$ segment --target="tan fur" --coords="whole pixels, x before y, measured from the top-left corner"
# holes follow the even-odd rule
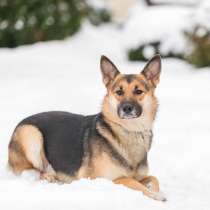
[[[29,162],[24,155],[24,153],[21,147],[15,141],[11,141],[13,142],[10,142],[9,155],[9,168],[12,169],[15,174],[20,174],[23,170],[30,169],[32,168],[32,164],[30,163]]]
[[[93,179],[99,177],[108,178],[106,179],[113,180],[117,178],[117,177],[126,176],[127,174],[126,169],[122,167],[120,167],[118,163],[117,165],[107,153],[103,152],[104,153],[99,154],[93,159],[92,166],[93,170],[90,177]]]
[[[14,170],[18,173],[20,173],[24,170],[30,168],[34,168],[40,170],[38,171],[43,171],[47,169],[49,169],[49,164],[46,158],[44,153],[43,142],[43,138],[41,132],[35,126],[29,125],[22,125],[24,126],[17,127],[12,137],[12,138],[9,149],[9,162],[11,166],[13,166]]]
[[[139,168],[138,168],[133,176],[133,178],[134,178],[139,181],[142,182],[140,181],[144,179],[148,176],[149,172],[149,168],[148,165],[140,165]]]
[[[135,190],[142,191],[144,195],[153,199],[161,201],[166,201],[165,197],[160,194],[159,194],[159,183],[158,183],[156,178],[154,179],[153,179],[150,177],[146,178],[148,179],[146,180],[152,184],[152,189],[158,190],[158,191],[152,191],[148,189],[145,185],[132,178],[126,177],[121,177],[123,178],[119,178],[115,180],[114,179],[114,183],[119,184],[121,184],[125,186]]]
[[[143,158],[145,154],[149,151],[151,144],[151,132],[158,107],[158,103],[156,98],[154,94],[155,88],[159,81],[159,77],[154,81],[147,81],[143,75],[135,75],[135,78],[132,78],[132,82],[128,83],[122,74],[118,74],[114,80],[107,87],[107,94],[104,99],[102,108],[104,116],[107,122],[118,137],[118,141],[112,137],[112,135],[108,133],[99,126],[97,127],[98,129],[118,152],[120,154],[129,162],[134,166],[141,160],[141,155]],[[126,175],[120,174],[125,178],[120,178],[113,182],[123,184],[133,189],[139,190],[149,197],[159,200],[165,200],[165,198],[154,193],[159,191],[159,184],[156,178],[147,177],[148,172],[148,168],[147,164],[139,166],[135,172],[132,175],[127,172]],[[135,101],[140,104],[143,108],[143,112],[139,118],[129,119],[120,119],[116,111],[118,106],[122,101]],[[143,93],[139,95],[134,95],[133,92],[134,87],[137,87],[143,91]],[[122,89],[124,92],[123,96],[115,94],[118,89]],[[146,186],[148,183],[154,185],[150,192]],[[140,135],[135,135],[140,132],[144,135],[143,139]],[[142,179],[142,184],[138,182]],[[144,81],[147,86],[144,85]]]
[[[120,154],[132,165],[134,166],[138,164],[149,150],[151,146],[151,131],[155,117],[158,105],[157,99],[154,95],[154,87],[150,82],[150,85],[143,75],[135,75],[131,83],[127,82],[123,74],[118,74],[114,81],[108,86],[107,90],[107,94],[104,99],[103,104],[103,113],[105,118],[107,122],[118,137],[118,141],[109,133],[100,126],[96,127],[105,137],[118,152]],[[116,112],[117,108],[121,101],[125,101],[133,100],[138,102],[143,108],[143,112],[139,118],[129,119],[121,119]],[[148,172],[148,165],[141,165],[133,172],[132,176],[139,180],[141,180],[147,176]],[[144,91],[142,95],[134,95],[132,90],[133,90],[135,86]],[[120,87],[124,90],[124,96],[119,96],[115,94],[116,90]],[[144,83],[149,86],[147,89]],[[126,176],[131,176],[127,172]],[[140,132],[143,135],[139,135]]]
[[[117,141],[105,130],[99,126],[97,126],[97,128],[106,138],[111,144],[118,152],[120,154],[131,164],[134,165],[138,164],[139,159],[143,158],[145,153],[146,153],[146,149],[145,147],[143,138],[135,132],[129,132],[121,128],[123,127],[115,125],[112,126],[112,123],[110,123],[112,127],[113,130],[118,134],[118,138]]]
[[[125,169],[125,168],[119,166],[119,164],[112,160],[114,159],[106,152],[102,150],[101,150],[100,146],[96,144],[97,145],[92,145],[93,155],[93,157],[89,160],[84,160],[82,166],[79,170],[76,176],[77,179],[84,178],[89,178],[94,179],[98,177],[101,177],[106,178],[110,180],[113,180],[120,176],[124,176],[128,173],[127,172]]]
[[[149,177],[145,177],[142,181],[141,179],[141,183],[149,188],[154,192],[158,192],[160,191],[158,179],[156,177],[152,176],[147,176]]]
[[[30,125],[24,125],[17,127],[12,137],[9,148],[9,163],[16,173],[20,173],[26,169],[33,168],[40,171],[40,177],[51,182],[60,181],[58,182],[69,183],[76,179],[85,178],[89,178],[93,179],[98,177],[102,177],[111,180],[118,184],[122,184],[133,189],[141,191],[149,197],[159,200],[164,200],[156,193],[159,192],[159,181],[154,177],[148,177],[147,153],[150,149],[151,145],[152,128],[158,106],[157,100],[154,94],[155,88],[159,81],[159,75],[155,75],[155,79],[151,80],[143,74],[131,75],[133,80],[129,82],[125,75],[119,73],[114,65],[104,58],[106,62],[102,62],[102,68],[105,68],[103,78],[107,90],[107,94],[104,99],[102,107],[103,121],[108,127],[101,125],[101,120],[97,121],[96,127],[97,131],[105,142],[95,141],[91,141],[89,150],[84,157],[81,167],[73,177],[69,175],[58,171],[55,172],[45,156],[43,144],[44,139],[42,134],[37,127]],[[143,111],[140,116],[130,119],[123,119],[118,116],[117,110],[120,103],[127,101],[132,101],[139,104]],[[134,94],[135,87],[143,91],[142,94]],[[123,95],[116,94],[118,89],[123,89],[124,93]],[[151,190],[146,186],[152,184]],[[155,66],[149,66],[151,69]],[[110,150],[107,145],[112,148]]]
[[[133,170],[132,174],[129,170],[125,170],[124,173],[121,173],[121,167],[117,164],[120,169],[121,176],[128,176],[137,177],[139,180],[147,176],[148,171],[148,167],[146,166],[138,168],[138,164],[144,157],[149,147],[145,141],[147,141],[147,136],[145,135],[143,140],[142,136],[135,132],[129,132],[125,130],[120,126],[114,125],[110,122],[109,123],[112,128],[118,136],[118,140],[114,139],[113,136],[101,127],[97,125],[97,128],[110,143],[115,150],[123,157],[127,160],[127,162],[135,168],[136,166],[136,170]],[[113,164],[113,159],[112,162]]]
[[[110,86],[108,87],[107,94],[104,99],[102,108],[103,113],[107,119],[114,122],[115,123],[120,125],[126,129],[131,131],[148,130],[152,129],[155,116],[157,110],[158,104],[156,97],[154,95],[154,90],[153,86],[150,85],[150,89],[147,91],[140,81],[145,81],[146,84],[147,82],[142,75],[137,75],[135,80],[129,84],[128,84],[123,76],[124,75],[119,74]],[[133,100],[138,102],[138,103],[142,105],[144,111],[141,116],[140,118],[129,119],[129,120],[124,119],[120,119],[116,111],[117,107],[120,103],[120,102],[125,100]],[[145,92],[139,96],[138,95],[134,95],[132,91],[135,86],[137,86],[142,90]],[[125,94],[122,96],[117,96],[115,93],[116,89],[120,89],[118,88],[121,87],[125,90]]]
[[[70,176],[66,174],[61,172],[57,172],[55,178],[56,176],[56,180],[62,183],[70,183],[75,180],[79,178],[71,176]],[[86,177],[82,177],[80,178],[84,178]]]

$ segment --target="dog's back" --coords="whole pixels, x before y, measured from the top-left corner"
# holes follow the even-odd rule
[[[67,174],[72,175],[80,168],[84,154],[84,145],[87,145],[90,133],[92,128],[95,121],[96,115],[90,116],[86,116],[65,112],[61,112],[56,111],[52,112],[46,112],[37,114],[29,117],[20,122],[14,132],[10,145],[10,149],[14,152],[26,152],[26,154],[30,147],[34,147],[34,141],[32,141],[37,139],[34,151],[39,149],[37,148],[43,147],[46,158],[52,166],[56,171],[60,171]],[[41,168],[44,170],[45,165],[41,164]],[[28,136],[30,131],[30,139]],[[28,138],[28,140],[24,140],[24,138]],[[17,144],[19,145],[17,149]],[[13,165],[15,163],[10,163]]]

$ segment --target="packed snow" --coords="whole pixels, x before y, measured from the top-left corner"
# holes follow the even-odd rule
[[[84,114],[92,114],[100,111],[101,103],[105,90],[101,77],[99,66],[100,55],[104,54],[111,58],[123,73],[139,73],[146,63],[137,62],[133,63],[127,61],[126,54],[127,44],[137,35],[133,33],[127,34],[127,28],[117,28],[113,25],[107,25],[96,28],[86,23],[78,34],[64,41],[57,41],[20,47],[16,49],[0,49],[1,62],[0,75],[0,105],[1,109],[0,126],[1,130],[0,135],[0,210],[18,209],[25,210],[50,210],[65,209],[78,210],[87,209],[96,210],[100,209],[161,210],[167,209],[174,210],[210,210],[210,142],[208,142],[210,135],[210,98],[209,94],[210,86],[210,68],[197,69],[177,59],[169,59],[163,60],[163,65],[161,79],[156,93],[159,99],[160,106],[154,128],[154,140],[152,148],[149,154],[150,174],[157,176],[160,182],[161,190],[169,200],[163,203],[149,199],[138,192],[119,185],[115,185],[110,181],[102,179],[91,180],[85,179],[62,185],[49,183],[39,180],[39,175],[33,171],[25,172],[19,177],[12,174],[7,168],[8,143],[13,130],[18,122],[25,117],[35,113],[52,110],[62,110]],[[144,25],[144,29],[153,33],[153,27]],[[179,16],[179,11],[172,14]],[[177,17],[177,22],[182,21]],[[186,12],[181,11],[180,15]]]

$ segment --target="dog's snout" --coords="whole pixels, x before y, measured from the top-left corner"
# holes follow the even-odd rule
[[[123,104],[122,109],[125,114],[129,114],[134,110],[134,106],[132,104],[126,103],[127,104]]]
[[[123,119],[129,119],[136,118],[140,116],[142,112],[142,108],[138,103],[132,102],[124,102],[120,104],[118,108],[118,116]]]

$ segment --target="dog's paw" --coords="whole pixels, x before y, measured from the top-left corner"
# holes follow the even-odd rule
[[[57,181],[55,175],[54,174],[46,173],[41,173],[40,175],[40,179],[45,180],[49,181],[47,182],[55,183]]]
[[[166,200],[167,202],[166,196],[161,192],[157,192],[159,193],[154,193],[153,198],[156,200],[165,202]]]

